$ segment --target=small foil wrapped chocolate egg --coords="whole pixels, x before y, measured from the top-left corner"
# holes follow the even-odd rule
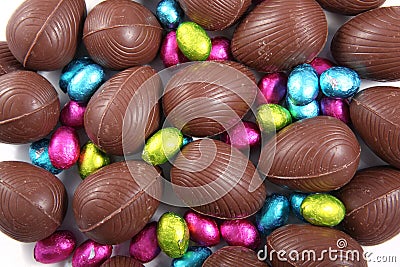
[[[189,136],[185,136],[184,134],[183,139],[182,148],[192,142],[193,142],[193,137]]]
[[[182,52],[189,60],[196,61],[202,61],[206,60],[209,56],[211,51],[211,40],[204,29],[196,23],[192,22],[183,22],[178,26],[176,33],[176,37],[179,48]]]
[[[101,151],[93,142],[89,141],[82,147],[78,161],[78,167],[79,173],[82,179],[86,178],[88,176],[99,169],[109,164],[110,164],[110,158],[102,151]]]
[[[193,246],[188,248],[187,252],[180,258],[174,259],[171,264],[171,267],[202,267],[202,266],[204,262],[212,253],[210,249],[206,247],[201,247]]]
[[[226,143],[231,145],[239,149],[247,149],[251,147],[254,147],[260,144],[261,140],[261,134],[257,124],[248,121],[244,121],[231,128],[228,132],[224,132],[221,136],[221,140]]]
[[[61,169],[67,169],[71,167],[76,163],[79,158],[80,152],[80,148],[79,139],[77,133],[74,128],[69,127],[65,126],[61,126],[55,131],[51,137],[48,150],[50,160],[54,167]]]
[[[273,104],[277,104],[285,97],[287,90],[287,82],[288,78],[286,74],[282,72],[277,72],[273,73],[269,73],[262,77],[258,84],[260,91],[257,98],[257,102],[260,104],[265,104],[269,103]]]
[[[242,219],[240,220],[228,220],[223,222],[220,226],[221,235],[228,245],[233,246],[241,246],[249,248],[255,250],[260,244],[261,238],[260,240],[260,235],[256,227],[250,220],[246,219]]]
[[[257,108],[257,112],[256,116],[257,122],[262,132],[267,133],[272,133],[279,130],[292,123],[292,117],[289,111],[285,108],[277,104],[263,104]]]
[[[169,67],[182,63],[188,62],[189,60],[182,52],[179,48],[178,45],[176,38],[176,32],[174,31],[170,31],[165,37],[161,46],[160,55],[160,57],[165,67]]]
[[[290,211],[290,207],[289,200],[285,196],[277,194],[273,194],[267,197],[263,207],[260,212],[256,216],[256,225],[261,234],[266,235],[270,233],[273,230],[277,228],[286,224],[288,220]]]
[[[330,116],[334,117],[342,121],[347,124],[349,124],[351,120],[350,117],[350,113],[349,104],[347,100],[345,99],[335,98],[325,97],[320,100],[321,111],[323,115]]]
[[[327,59],[318,57],[316,58],[310,62],[310,64],[314,69],[317,73],[319,75],[320,75],[325,71],[334,66],[334,63]]]
[[[308,104],[318,97],[319,89],[319,78],[317,73],[311,65],[307,64],[301,64],[294,68],[290,74],[288,78],[287,89],[288,96],[292,101],[296,105],[304,105]]]
[[[72,259],[72,267],[98,267],[109,258],[110,258],[112,253],[113,247],[110,245],[103,245],[94,241],[89,239],[87,240],[78,247],[73,254]]]
[[[348,98],[353,96],[358,90],[360,86],[361,82],[360,78],[357,73],[353,70],[349,68],[343,67],[332,67],[326,71],[321,74],[319,83],[322,91],[326,96],[336,98]]]
[[[304,219],[301,213],[301,205],[303,201],[309,194],[304,193],[300,193],[296,192],[291,194],[289,199],[290,203],[290,206],[292,211],[299,219],[304,220]]]
[[[233,60],[233,57],[230,48],[230,41],[228,38],[221,36],[217,36],[212,38],[211,39],[211,45],[212,45],[211,49],[210,54],[207,60]]]
[[[129,248],[129,252],[131,256],[141,262],[146,263],[152,261],[161,251],[157,241],[157,222],[150,222],[136,235],[131,239]]]
[[[42,263],[47,264],[60,262],[66,260],[73,252],[75,248],[76,244],[76,240],[74,236],[70,231],[66,230],[58,230],[48,237],[39,241],[35,244],[34,251],[34,257],[36,261]]]
[[[55,167],[53,165],[50,160],[49,154],[48,150],[50,141],[49,139],[42,139],[40,140],[32,143],[29,148],[29,156],[32,163],[33,164],[42,168],[54,174],[58,174],[63,171],[62,170]]]
[[[84,123],[84,114],[86,109],[86,105],[73,101],[69,101],[62,109],[60,115],[60,121],[62,125],[77,128],[83,127]]]
[[[184,218],[187,224],[189,231],[191,240],[203,246],[214,246],[220,243],[220,231],[216,222],[213,218],[197,213],[191,210],[190,210],[185,213]]]
[[[337,198],[331,195],[327,194],[311,194],[304,199],[302,203],[300,208],[302,216],[310,223],[319,226],[335,226],[339,224],[344,218],[346,213],[346,209],[343,203]]]
[[[295,120],[300,120],[302,119],[315,117],[319,115],[320,113],[320,108],[318,102],[315,100],[306,105],[302,106],[295,105],[291,100],[290,98],[286,98],[286,103],[289,111],[292,116]]]
[[[67,89],[69,84],[76,74],[85,67],[89,65],[95,63],[88,57],[82,57],[82,58],[71,61],[70,63],[63,68],[60,77],[59,82],[59,86],[61,90],[65,93],[67,93]]]
[[[161,0],[158,4],[156,10],[156,15],[158,19],[162,26],[166,29],[176,29],[183,20],[184,18],[184,13],[178,2],[175,0]]]

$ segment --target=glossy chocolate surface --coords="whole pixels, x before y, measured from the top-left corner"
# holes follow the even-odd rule
[[[104,262],[101,266],[102,267],[144,267],[144,265],[138,261],[130,257],[124,256],[113,256],[113,257]]]
[[[356,15],[363,12],[376,8],[382,5],[385,1],[386,0],[317,0],[318,3],[325,9],[329,11],[345,15]]]
[[[0,76],[17,70],[22,70],[23,66],[17,60],[14,56],[9,49],[7,42],[1,41],[0,42]]]
[[[230,267],[235,266],[258,267],[267,267],[268,265],[264,262],[260,261],[257,257],[256,253],[251,249],[239,246],[226,246],[212,253],[203,264],[202,267]]]

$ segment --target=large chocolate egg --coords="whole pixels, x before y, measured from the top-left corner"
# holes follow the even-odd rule
[[[0,79],[0,142],[9,143],[27,143],[39,140],[49,134],[57,124],[60,112],[60,102],[56,91],[52,85],[43,77],[35,72],[25,71],[16,71],[1,76]]]
[[[327,21],[324,13],[322,9],[315,0],[267,0],[257,5],[243,20],[236,29],[233,37],[231,47],[234,57],[239,61],[248,66],[263,72],[275,72],[284,70],[288,70],[297,65],[310,62],[317,56],[324,46],[328,36]]]
[[[109,154],[118,155],[129,154],[137,151],[145,143],[145,139],[158,128],[160,121],[160,108],[158,102],[162,89],[160,80],[154,69],[149,66],[142,66],[128,69],[117,74],[112,77],[98,89],[87,105],[84,117],[84,124],[86,132],[94,144]]]
[[[104,262],[100,267],[144,267],[144,265],[140,262],[136,260],[133,258],[125,256],[113,256],[113,257]]]
[[[14,56],[9,49],[7,42],[1,41],[0,42],[0,76],[17,70],[22,70],[23,66],[17,60]]]
[[[257,267],[267,267],[268,265],[257,257],[257,254],[252,250],[248,248],[240,246],[226,246],[221,248],[214,253],[209,256],[202,266],[205,267],[225,267],[236,266]]]
[[[333,56],[339,65],[345,66],[354,69],[363,78],[381,81],[395,81],[400,80],[400,65],[397,63],[400,56],[400,51],[398,48],[400,44],[400,39],[398,34],[400,31],[400,7],[397,6],[379,8],[359,14],[343,25],[336,33],[331,44],[331,51]]]
[[[398,107],[400,99],[400,88],[397,87],[381,86],[364,89],[356,95],[350,105],[350,114],[351,120],[355,129],[367,145],[380,157],[395,167],[400,168],[400,142],[399,138],[400,132],[400,115],[398,112]]]
[[[277,184],[296,190],[307,192],[324,192],[338,189],[350,181],[357,169],[360,158],[361,148],[354,134],[348,126],[343,122],[332,117],[322,116],[312,118],[302,120],[289,125],[276,134],[276,138],[268,141],[262,150],[260,158],[259,167],[260,171],[265,174],[270,181]],[[271,142],[277,142],[275,148]]]
[[[382,5],[385,1],[386,0],[316,0],[323,8],[332,12],[333,12],[345,15],[356,15],[363,12],[376,8]]]
[[[93,240],[102,244],[117,244],[128,240],[137,234],[148,222],[158,207],[162,191],[161,176],[156,168],[143,162],[137,161],[127,161],[114,163],[103,168],[87,177],[77,188],[74,194],[73,201],[73,210],[75,219],[80,231]]]
[[[83,33],[83,40],[90,56],[97,63],[105,67],[119,70],[138,65],[146,64],[152,61],[156,56],[161,43],[162,33],[162,28],[153,13],[142,5],[136,2],[128,0],[110,0],[102,2],[94,7],[89,13],[85,22]]]
[[[10,161],[0,162],[0,214],[0,230],[7,235],[16,240],[23,242],[35,242],[44,239],[53,233],[61,224],[65,216],[68,204],[68,198],[66,190],[63,184],[59,179],[49,172],[43,169],[24,162]]]
[[[203,139],[191,143],[185,146],[174,162],[171,172],[171,181],[175,192],[182,201],[194,210],[202,214],[223,219],[237,219],[249,217],[262,208],[266,195],[266,189],[255,167],[240,151],[221,141],[209,139]]]
[[[86,15],[86,6],[84,0],[56,0],[52,1],[32,0],[27,0],[21,4],[8,21],[6,33],[9,47],[12,53],[23,66],[30,69],[39,70],[54,70],[62,68],[72,60],[75,54],[79,41],[85,15]]]

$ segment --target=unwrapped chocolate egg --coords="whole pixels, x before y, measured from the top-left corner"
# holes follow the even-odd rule
[[[221,136],[221,140],[226,143],[231,145],[236,148],[241,149],[247,149],[258,146],[261,142],[261,134],[260,130],[256,124],[252,122],[248,121],[239,122],[239,123],[228,131],[229,132],[224,132]]]
[[[24,68],[23,67],[20,62],[16,59],[9,49],[7,42],[3,41],[0,41],[0,76],[17,70],[21,70]]]
[[[97,147],[89,140],[81,149],[78,161],[78,170],[82,180],[94,172],[107,165],[110,164],[110,159],[108,155],[107,155]]]
[[[180,258],[172,260],[171,267],[182,267],[186,266],[195,267],[202,267],[202,266],[204,262],[212,253],[212,252],[209,248],[205,247],[198,247],[192,246],[194,247],[189,247],[185,254]]]
[[[49,145],[48,151],[50,160],[54,167],[61,169],[67,169],[71,167],[78,161],[80,153],[80,147],[79,138],[77,133],[75,129],[70,127],[65,126],[61,126],[52,134]]]
[[[101,244],[89,239],[84,242],[80,245],[78,247],[73,254],[72,259],[72,267],[98,267],[110,257],[112,253],[113,247],[110,245],[105,245]]]
[[[356,15],[363,12],[376,8],[382,5],[385,1],[386,0],[370,0],[366,1],[358,0],[317,0],[318,3],[325,9],[329,11],[345,15]]]
[[[130,243],[129,250],[130,255],[141,262],[146,263],[152,261],[161,251],[157,241],[157,222],[151,222],[146,225],[139,233],[132,238]]]
[[[287,87],[287,95],[295,105],[302,106],[306,105],[315,100],[318,95],[319,91],[319,78],[317,73],[311,65],[307,64],[302,64],[295,67],[291,72],[288,78]]]
[[[158,222],[157,229],[157,237],[158,243],[161,249],[165,254],[171,258],[179,258],[183,256],[186,252],[188,248],[189,244],[189,230],[185,221],[182,217],[174,213],[170,212],[165,212],[160,218]]]
[[[239,220],[227,220],[221,223],[220,227],[221,231],[222,238],[226,241],[228,245],[233,246],[241,246],[249,248],[255,250],[259,246],[261,241],[259,232],[254,224],[250,220],[246,219]]]
[[[51,163],[48,151],[50,140],[48,139],[42,139],[40,140],[32,143],[29,148],[29,156],[31,160],[32,164],[33,164],[46,170],[56,175],[63,171],[62,170],[57,168]]]
[[[130,257],[124,256],[113,256],[104,262],[100,267],[144,267],[144,265],[138,261]]]
[[[273,195],[267,197],[263,207],[260,211],[256,216],[256,222],[257,228],[263,235],[267,235],[273,230],[286,224],[288,220],[289,216],[290,208],[289,200],[283,195],[275,194],[271,194]]]
[[[204,61],[209,57],[211,49],[212,44],[210,39],[206,31],[197,24],[193,22],[184,22],[179,25],[176,31],[176,37],[179,49],[189,60],[196,61]]]
[[[185,57],[185,55],[180,51],[176,38],[176,32],[174,31],[169,31],[171,32],[167,33],[165,37],[161,46],[160,55],[161,60],[162,60],[165,67],[169,67],[182,63],[189,61],[189,59]]]
[[[83,127],[84,125],[84,114],[86,109],[86,105],[73,101],[69,101],[62,109],[60,115],[60,120],[61,124],[67,126],[77,128]]]
[[[223,267],[234,266],[259,267],[268,267],[267,263],[266,263],[259,259],[256,253],[251,249],[239,246],[225,246],[216,251],[210,256],[207,259],[204,263],[202,267],[214,267],[219,266]]]
[[[361,81],[358,75],[354,70],[344,67],[332,67],[327,70],[320,75],[319,83],[321,90],[326,96],[336,98],[340,98],[345,99],[353,96],[358,90],[360,86]]]
[[[219,244],[220,240],[220,231],[216,222],[213,218],[200,214],[191,210],[190,210],[185,213],[184,218],[187,224],[189,231],[191,240],[203,246],[214,246]]]
[[[34,257],[36,261],[44,264],[55,263],[63,261],[67,259],[73,252],[75,248],[76,244],[76,240],[74,236],[70,231],[66,230],[60,230],[55,232],[48,237],[39,241],[35,244],[34,251]]]

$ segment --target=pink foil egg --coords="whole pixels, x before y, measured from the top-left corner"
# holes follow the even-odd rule
[[[184,218],[187,224],[189,231],[191,240],[203,246],[212,246],[217,245],[220,241],[220,232],[217,224],[215,220],[211,218],[197,213],[191,210],[185,213]]]
[[[131,256],[136,259],[144,263],[152,261],[159,254],[161,250],[158,244],[157,239],[157,222],[151,222],[146,225],[137,235],[133,237],[130,243],[129,251]]]
[[[72,258],[72,267],[98,267],[109,258],[111,257],[112,251],[112,245],[103,245],[89,239],[80,245],[75,251]]]
[[[77,133],[75,129],[67,126],[61,126],[54,132],[50,140],[48,152],[49,154],[50,160],[54,167],[61,169],[68,169],[76,163],[79,158],[80,152],[80,148],[79,139]]]
[[[342,99],[325,97],[320,100],[321,110],[323,115],[330,116],[334,117],[342,121],[347,124],[349,124],[351,120],[350,119],[349,105],[347,100],[346,99]]]
[[[165,67],[170,67],[176,65],[180,63],[188,62],[189,61],[180,50],[176,39],[176,32],[174,31],[170,31],[165,37],[162,44],[160,52],[160,56],[163,63]]]
[[[257,124],[252,122],[244,121],[238,124],[231,129],[227,132],[224,132],[221,136],[221,140],[226,143],[231,145],[239,149],[248,149],[249,147],[253,147],[259,145],[261,140],[261,134]]]
[[[66,260],[72,253],[75,248],[76,244],[76,239],[70,231],[65,230],[61,230],[53,233],[53,234],[46,238],[37,242],[34,248],[34,257],[36,261],[44,264],[57,263]]]
[[[233,58],[230,47],[230,41],[227,37],[218,36],[211,39],[212,46],[210,54],[207,60],[233,60]]]
[[[314,59],[310,64],[316,71],[318,74],[319,75],[320,75],[325,71],[334,66],[335,66],[335,64],[329,60],[324,58],[320,58],[318,57]]]
[[[86,105],[73,101],[69,101],[63,108],[61,111],[60,116],[60,120],[61,124],[67,126],[77,128],[83,127],[84,123],[84,114],[86,109]]]
[[[235,246],[243,246],[255,250],[259,246],[261,241],[259,232],[258,232],[256,227],[253,223],[246,219],[236,220],[224,221],[220,226],[221,235],[227,243],[228,245]]]
[[[278,72],[276,73],[271,73],[267,74],[259,81],[258,86],[260,90],[257,100],[258,104],[277,104],[285,97],[287,90],[287,84],[288,78],[285,73]]]

